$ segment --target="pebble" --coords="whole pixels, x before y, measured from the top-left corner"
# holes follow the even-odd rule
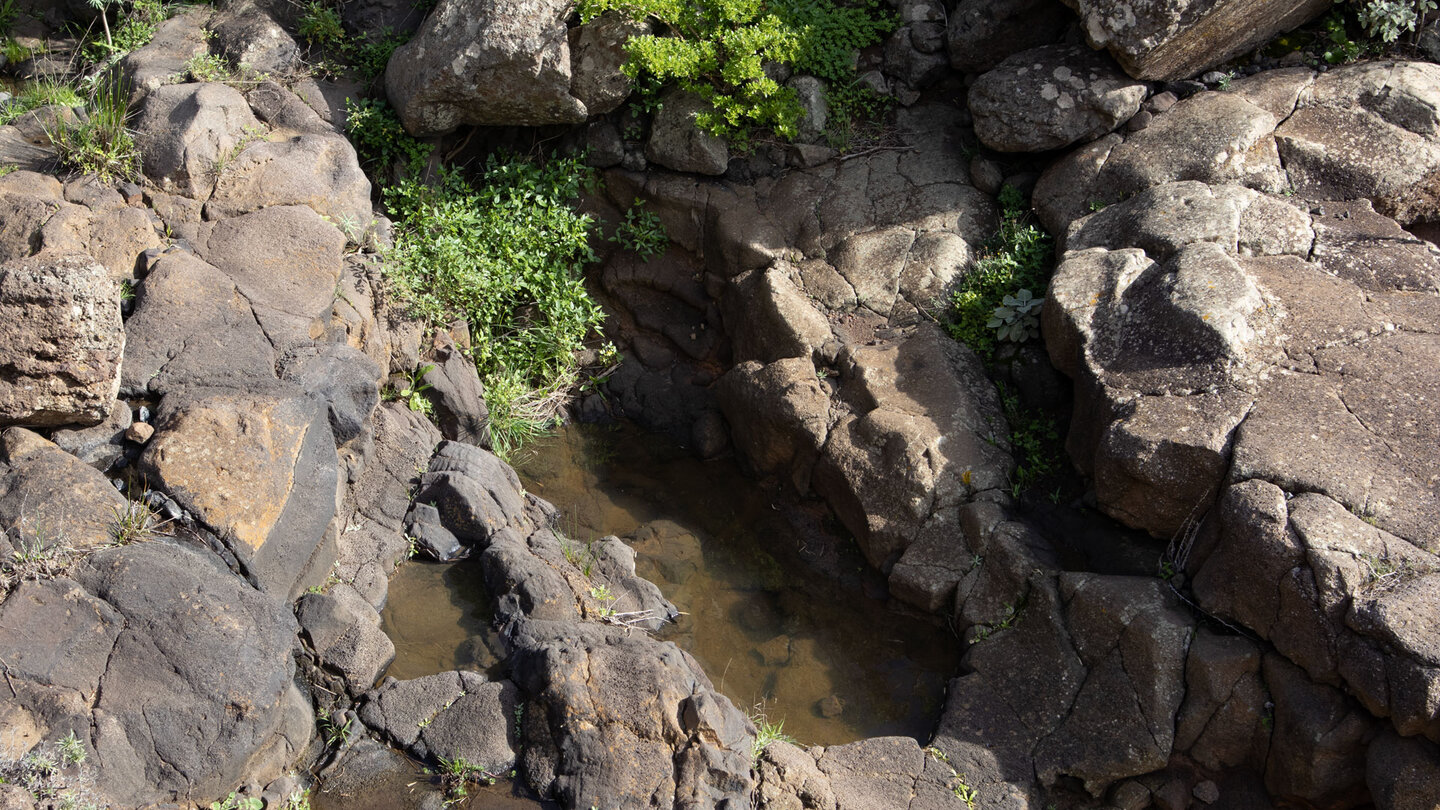
[[[141,405],[136,412],[136,421],[149,423],[151,417],[151,413],[148,407]]]
[[[126,430],[124,435],[127,440],[141,444],[148,442],[153,436],[156,428],[144,421],[139,421],[134,423]]]
[[[1206,804],[1213,804],[1218,800],[1220,793],[1218,786],[1214,781],[1207,780],[1199,783],[1194,787],[1192,793],[1196,799]]]
[[[1128,132],[1138,132],[1147,128],[1150,124],[1153,118],[1152,113],[1143,109],[1139,111],[1127,121],[1125,127]]]
[[[838,716],[844,711],[844,700],[835,695],[830,695],[818,701],[816,705],[817,712],[824,718],[833,718]]]

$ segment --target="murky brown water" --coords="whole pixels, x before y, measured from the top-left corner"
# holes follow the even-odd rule
[[[819,535],[813,526],[796,525],[793,513],[745,477],[732,461],[701,462],[665,441],[630,430],[568,425],[554,438],[536,444],[516,465],[527,488],[564,510],[566,534],[581,541],[613,534],[623,537],[636,549],[638,573],[654,582],[686,614],[660,634],[695,655],[717,686],[742,708],[760,707],[772,721],[783,719],[785,731],[806,744],[839,744],[870,736],[897,734],[927,740],[938,716],[946,684],[958,668],[959,644],[952,634],[921,617],[901,615],[873,596],[878,589],[853,543]],[[810,564],[825,555],[824,571]]]
[[[559,506],[565,515],[561,531],[580,543],[613,533],[636,548],[638,573],[656,583],[685,615],[660,634],[695,655],[720,690],[744,709],[762,712],[802,743],[830,745],[878,735],[906,735],[927,741],[940,710],[946,684],[958,668],[959,641],[929,619],[888,610],[877,578],[865,565],[853,543],[796,522],[794,509],[784,508],[742,474],[732,461],[702,462],[662,440],[631,431],[567,425],[556,437],[534,444],[516,464],[527,489]],[[487,669],[496,663],[487,596],[476,562],[448,565],[408,564],[392,580],[383,622],[398,650],[388,674],[404,680],[458,667]]]

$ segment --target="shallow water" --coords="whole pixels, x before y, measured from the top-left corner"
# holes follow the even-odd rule
[[[688,452],[633,430],[568,425],[554,438],[537,443],[516,465],[528,489],[563,509],[565,534],[582,542],[615,533],[636,549],[638,573],[656,583],[685,615],[660,634],[695,655],[718,688],[744,709],[761,711],[802,743],[832,745],[878,735],[907,735],[926,741],[940,712],[945,685],[958,668],[959,641],[931,619],[888,610],[878,578],[866,566],[854,544],[837,536],[821,517],[786,505],[743,476],[733,461],[698,462]]]
[[[439,564],[414,561],[403,565],[390,580],[388,601],[381,612],[382,627],[396,647],[396,659],[384,674],[406,680],[456,669],[466,669],[490,672],[500,660],[498,638],[492,626],[492,605],[478,561],[469,560],[451,564]]]

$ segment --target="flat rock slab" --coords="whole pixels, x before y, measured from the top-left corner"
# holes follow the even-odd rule
[[[480,673],[459,671],[443,673],[409,681],[388,680],[366,697],[360,716],[367,725],[379,731],[421,760],[439,762],[461,759],[496,776],[509,772],[515,766],[518,729],[514,725],[519,696],[514,684],[508,681],[489,681]]]
[[[44,255],[13,260],[0,266],[0,425],[23,424],[32,426],[91,425],[104,420],[119,390],[120,361],[125,345],[125,334],[120,315],[120,288],[102,265],[86,254]]]
[[[138,463],[153,485],[165,491],[225,540],[246,572],[265,592],[293,596],[324,578],[334,560],[335,550],[331,523],[337,508],[338,461],[324,406],[296,391],[277,384],[273,393],[244,393],[216,390],[166,396],[156,420],[156,433]]]
[[[305,205],[335,223],[356,243],[361,243],[374,218],[370,203],[371,185],[358,164],[356,152],[347,139],[337,134],[316,134],[311,133],[253,143],[224,165],[205,209],[211,218],[233,217],[271,206]]]

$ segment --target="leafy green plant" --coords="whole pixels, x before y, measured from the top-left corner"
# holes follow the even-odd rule
[[[48,79],[27,82],[20,86],[12,99],[0,109],[0,125],[8,124],[28,112],[48,106],[55,105],[67,107],[78,107],[86,102],[71,86]]]
[[[233,73],[229,64],[223,57],[215,54],[201,54],[192,57],[185,62],[183,68],[184,73],[193,81],[202,82],[224,82],[230,79]]]
[[[997,385],[1004,414],[1010,429],[1009,436],[1012,453],[1017,463],[1011,482],[1016,495],[1033,487],[1058,470],[1062,454],[1057,425],[1052,417],[1024,408],[1016,394],[1003,385]]]
[[[623,220],[610,240],[637,254],[646,262],[652,257],[661,253],[668,247],[669,241],[668,236],[659,215],[645,209],[643,201],[638,201],[626,211]]]
[[[433,405],[423,392],[433,388],[431,384],[423,381],[424,376],[436,367],[432,364],[427,364],[418,368],[406,376],[405,383],[397,389],[387,395],[387,398],[403,402],[410,410],[423,413],[427,415],[433,415]]]
[[[237,793],[231,791],[225,799],[214,802],[209,805],[210,810],[263,810],[264,804],[259,797],[239,797]]]
[[[752,762],[758,762],[760,756],[768,746],[775,742],[796,743],[795,737],[784,733],[784,719],[772,722],[765,714],[762,707],[757,706],[752,714],[751,719],[755,724],[757,731],[752,744],[751,754]]]
[[[794,91],[779,84],[765,72],[766,63],[775,63],[834,82],[846,82],[853,76],[852,53],[879,40],[894,27],[894,21],[872,0],[843,5],[827,0],[700,0],[581,0],[579,10],[583,22],[610,10],[636,19],[653,18],[662,25],[662,34],[632,37],[626,44],[627,61],[623,69],[633,80],[648,76],[659,84],[672,83],[702,98],[712,108],[697,115],[696,123],[708,132],[744,143],[753,127],[771,128],[783,138],[795,137],[802,111]]]
[[[978,799],[978,792],[974,787],[970,786],[963,775],[958,775],[953,777],[952,792],[954,796],[964,802],[969,810],[973,810]]]
[[[395,50],[409,39],[385,29],[377,36],[368,36],[357,42],[352,41],[346,50],[353,67],[365,79],[375,79],[382,74]]]
[[[87,764],[87,754],[83,742],[72,732],[51,744],[40,744],[17,760],[0,760],[0,784],[16,785],[27,791],[38,806],[67,810],[97,810],[101,806],[91,789],[94,779],[93,768]]]
[[[0,0],[0,36],[8,36],[19,14],[19,9],[17,4],[17,0]]]
[[[312,44],[329,49],[341,50],[345,41],[345,32],[338,12],[322,0],[311,0],[305,6],[298,20],[297,28],[298,34]]]
[[[952,297],[952,321],[948,326],[949,333],[987,360],[994,360],[997,336],[996,327],[988,326],[997,309],[1003,305],[1006,296],[1019,289],[1045,289],[1053,262],[1053,238],[1031,221],[1026,200],[1015,188],[1007,186],[1000,191],[1001,221],[999,230],[975,265],[963,278]]]
[[[580,378],[576,354],[603,320],[603,312],[585,289],[581,267],[596,257],[588,244],[593,221],[573,207],[590,173],[577,158],[554,158],[544,163],[492,154],[473,188],[456,170],[442,170],[435,186],[409,178],[387,189],[384,199],[396,223],[395,247],[387,255],[386,272],[391,291],[416,315],[434,326],[465,317],[471,331],[473,359],[485,387],[492,441],[502,455],[549,425]]]
[[[1023,343],[1039,336],[1038,310],[1042,306],[1044,299],[1034,297],[1029,289],[1022,288],[1013,295],[1006,294],[1002,299],[1002,304],[994,309],[991,318],[986,325],[996,331],[996,337],[1000,340],[1015,343]]]
[[[1368,35],[1387,43],[1394,43],[1402,34],[1414,32],[1427,13],[1437,9],[1435,0],[1351,0],[1357,19]]]
[[[595,599],[600,603],[599,614],[603,619],[615,615],[614,603],[618,601],[618,597],[614,596],[605,583],[590,587],[589,592],[590,596]]]
[[[286,798],[283,810],[311,810],[310,793],[309,789],[304,789],[291,792]]]
[[[346,130],[362,161],[372,172],[389,170],[398,160],[410,175],[418,175],[422,173],[433,149],[431,145],[423,143],[406,133],[398,117],[389,106],[382,101],[374,99],[355,100],[346,98]]]

